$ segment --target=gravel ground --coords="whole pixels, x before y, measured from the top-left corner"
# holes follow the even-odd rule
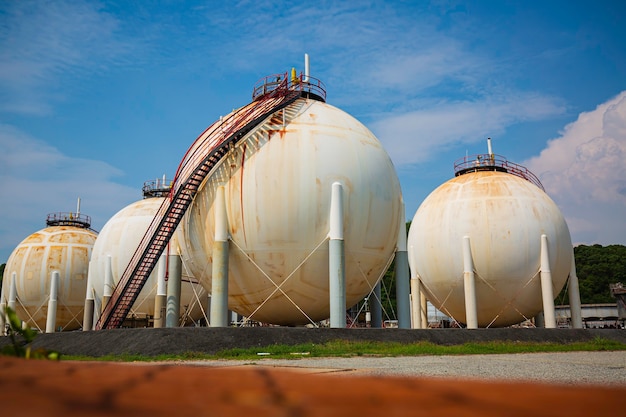
[[[308,372],[321,373],[333,372],[348,375],[401,376],[408,377],[426,376],[499,380],[511,380],[556,383],[561,384],[585,384],[615,386],[626,386],[626,352],[621,351],[613,352],[573,352],[551,353],[510,354],[447,356],[390,357],[315,358],[283,359],[262,358],[256,361],[235,361],[227,360],[205,361],[187,361],[179,363],[186,365],[224,367],[253,365],[286,368]]]

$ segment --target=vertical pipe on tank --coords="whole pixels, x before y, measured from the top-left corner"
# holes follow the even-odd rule
[[[50,291],[48,305],[48,309],[46,319],[46,333],[54,333],[55,329],[56,321],[58,297],[59,271],[52,271],[51,276]]]
[[[414,249],[411,245],[411,251],[409,251],[409,259],[410,287],[411,295],[410,293],[411,309],[411,324],[412,328],[420,329],[422,328],[421,305],[421,291],[419,277],[415,268],[414,253]]]
[[[153,328],[161,328],[164,326],[165,308],[167,296],[165,276],[166,274],[166,255],[164,252],[159,258],[157,270],[157,293],[155,299],[154,315]]]
[[[579,289],[579,284],[576,269],[574,254],[572,254],[572,258],[570,274],[569,278],[568,295],[569,299],[571,320],[571,324],[573,328],[583,328],[582,315],[580,296]]]
[[[468,329],[478,329],[477,316],[477,309],[476,296],[475,281],[474,266],[471,249],[470,238],[469,236],[463,236],[463,242],[464,286],[466,318],[466,324]]]
[[[92,285],[92,274],[88,274],[87,280],[85,300],[84,308],[83,323],[82,327],[83,331],[88,331],[92,330],[94,316],[95,302],[93,294]]]
[[[168,264],[167,298],[166,303],[166,315],[165,319],[167,328],[177,327],[179,322],[180,314],[181,283],[182,279],[182,260],[180,255],[169,255]]]
[[[9,284],[9,292],[8,303],[7,305],[11,310],[16,311],[16,307],[17,293],[16,284],[17,276],[16,272],[12,272],[11,277]]]
[[[309,70],[310,70],[309,63],[309,55],[305,53],[304,57],[305,63],[305,71],[303,80],[304,82],[308,82],[310,73]]]
[[[109,254],[105,257],[104,276],[104,284],[102,301],[102,305],[101,307],[103,312],[112,295],[115,285],[113,281],[112,270],[112,258]]]
[[[228,315],[228,273],[229,263],[228,221],[227,217],[224,186],[218,186],[215,199],[215,235],[212,255],[213,259],[212,268],[212,289],[211,300],[210,323],[211,327],[227,327],[229,322]]]
[[[401,205],[401,221],[399,227],[395,260],[396,290],[397,313],[398,321],[398,328],[407,329],[411,327],[410,304],[410,292],[408,259],[407,248],[407,242],[406,225],[404,221],[405,215],[404,202]]]
[[[343,204],[343,186],[338,182],[334,182],[332,185],[330,215],[329,248],[329,280],[330,314],[330,328],[346,328],[346,288],[345,265],[344,229],[343,220],[344,213]]]
[[[541,234],[541,268],[540,272],[544,319],[546,328],[556,328],[556,322],[552,281],[550,266],[550,261],[548,247],[548,240],[546,234]]]
[[[375,296],[369,298],[370,303],[371,319],[371,327],[376,328],[382,328],[382,310],[381,287],[381,281],[379,281],[374,288],[373,295]]]

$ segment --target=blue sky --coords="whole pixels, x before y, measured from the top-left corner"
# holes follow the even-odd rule
[[[47,213],[75,210],[77,198],[81,197],[81,211],[91,216],[96,230],[120,209],[141,198],[141,185],[148,179],[173,175],[183,155],[198,134],[223,114],[250,102],[253,85],[263,76],[303,68],[304,52],[311,56],[311,74],[326,83],[329,103],[357,117],[380,139],[396,166],[406,205],[407,219],[411,219],[425,196],[453,176],[453,162],[466,154],[486,153],[486,137],[493,137],[494,152],[533,169],[566,217],[574,243],[626,244],[626,3],[619,1],[349,1],[343,2],[179,1],[10,1],[0,1],[0,177],[3,193],[0,209],[0,264],[23,239],[44,226]]]

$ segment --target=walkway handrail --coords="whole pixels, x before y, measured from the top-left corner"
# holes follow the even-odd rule
[[[455,177],[470,172],[495,170],[506,172],[527,180],[544,191],[545,190],[538,177],[525,167],[509,161],[503,156],[495,154],[475,154],[477,155],[466,156],[454,162],[454,169]]]
[[[290,90],[297,90],[303,93],[308,93],[320,98],[324,103],[326,100],[326,88],[323,82],[315,77],[307,76],[302,73],[294,77],[286,73],[281,74],[275,74],[264,77],[255,83],[252,95],[252,100],[258,100],[271,93],[278,88],[286,88]]]

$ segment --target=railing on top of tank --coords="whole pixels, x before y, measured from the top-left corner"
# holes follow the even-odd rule
[[[48,213],[46,221],[47,226],[75,226],[79,227],[90,228],[91,224],[91,217],[80,213],[64,212]]]
[[[288,79],[287,89],[291,90],[298,90],[304,93],[307,93],[313,96],[319,97],[322,101],[326,102],[326,88],[323,82],[316,78],[299,73],[300,75],[284,73],[271,75],[262,78],[254,85],[252,96],[253,101],[257,100],[262,97],[280,87],[283,80]]]
[[[497,170],[507,172],[529,181],[544,191],[546,191],[536,175],[523,166],[509,161],[504,156],[493,154],[479,154],[468,156],[458,159],[454,164],[455,177],[470,172],[490,170]]]
[[[161,179],[157,179],[144,182],[142,189],[143,196],[146,197],[150,196],[157,197],[164,197],[168,195],[171,188],[173,184],[172,180]]]

